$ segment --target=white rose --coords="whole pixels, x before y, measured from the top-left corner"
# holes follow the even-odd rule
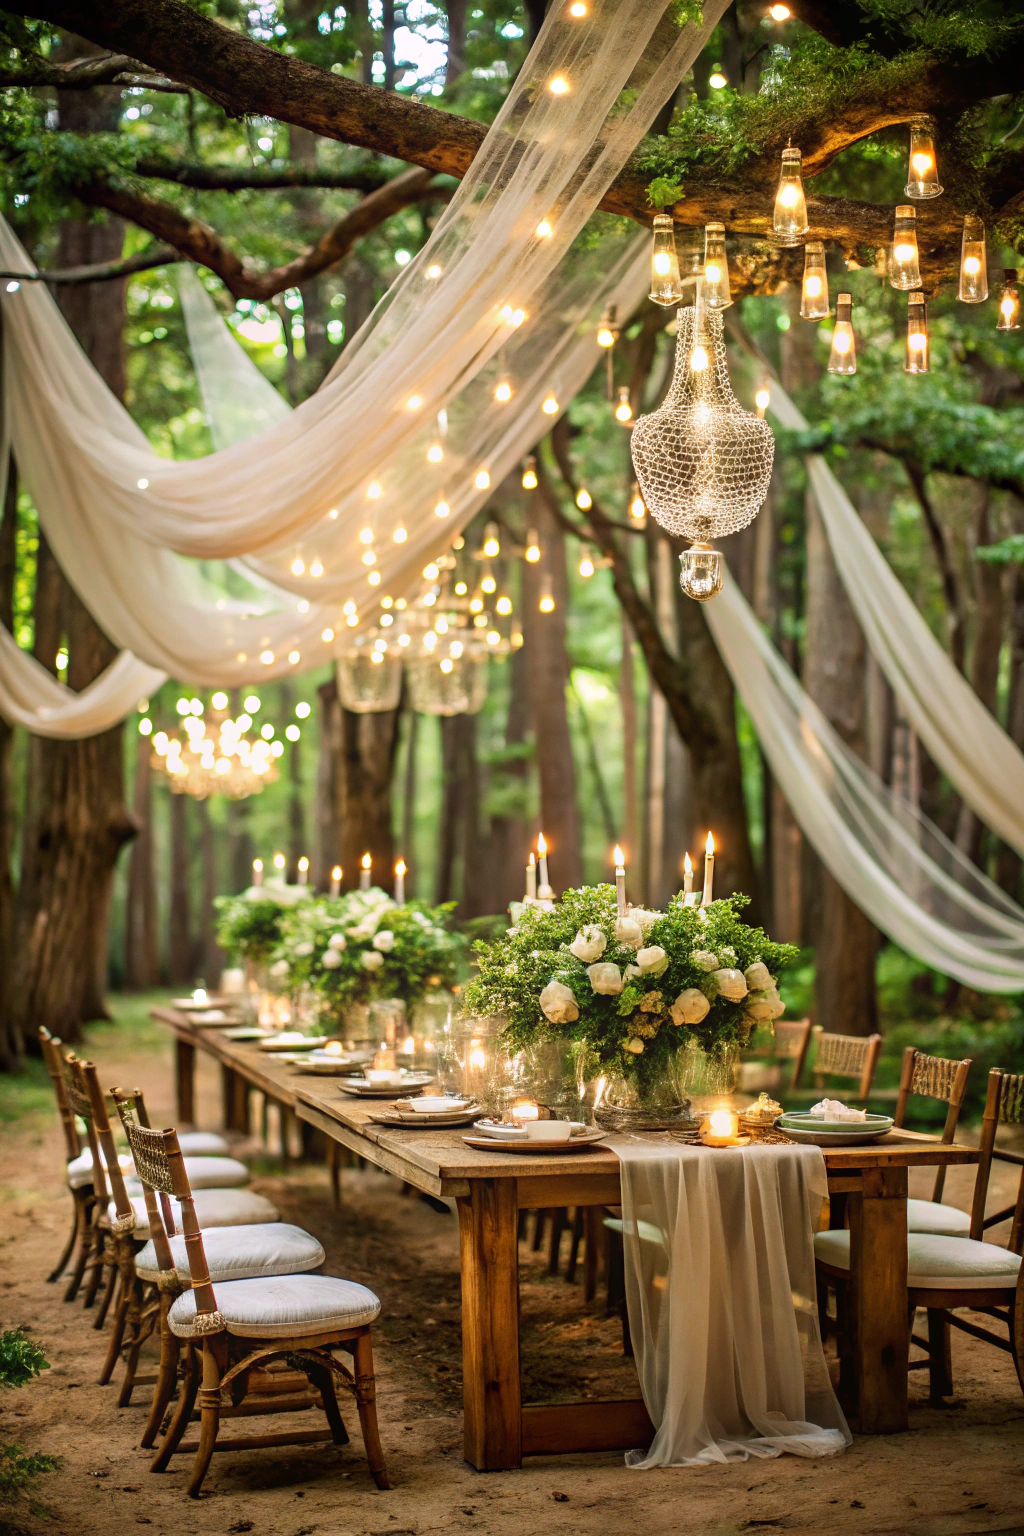
[[[781,1016],[785,1010],[785,1006],[776,989],[773,987],[765,990],[752,991],[746,999],[745,1011],[749,1017],[759,1022],[767,1022]]]
[[[653,978],[661,975],[666,969],[668,965],[668,956],[665,950],[659,946],[651,946],[638,951],[636,959],[638,967],[643,975]]]
[[[627,915],[617,920],[614,932],[616,941],[630,947],[638,947],[643,941],[643,932],[640,925],[634,917]]]
[[[329,949],[340,952],[347,948],[347,941],[345,937],[342,933],[336,932],[330,938],[328,942]]]
[[[314,944],[308,941],[304,941],[294,946],[294,955],[297,957],[307,957],[314,953]]]
[[[376,950],[371,950],[364,952],[361,956],[361,963],[364,968],[371,971],[379,970],[383,966],[384,960],[383,954]]]
[[[758,960],[746,968],[744,974],[748,987],[752,991],[763,991],[774,987],[775,983],[774,979],[770,974],[766,965]]]
[[[321,958],[321,964],[324,969],[332,969],[340,967],[342,963],[342,959],[340,951],[332,947],[328,947],[325,951]]]
[[[579,931],[568,947],[575,957],[585,964],[599,960],[607,945],[607,939],[601,928],[595,925],[588,925]]]
[[[645,909],[638,907],[631,907],[629,915],[639,926],[645,936],[664,915],[661,911]]]
[[[566,985],[556,980],[552,979],[541,992],[539,999],[541,1010],[551,1023],[567,1023],[576,1021],[579,1016],[579,1010],[572,990]]]
[[[740,1002],[747,996],[748,988],[742,972],[738,970],[729,968],[720,968],[711,973],[711,980],[717,983],[718,994],[733,1002]]]
[[[594,993],[608,995],[618,995],[622,991],[624,983],[620,969],[616,964],[608,962],[595,963],[588,967],[588,974]]]
[[[688,988],[680,993],[669,1010],[672,1022],[677,1025],[701,1023],[710,1010],[710,1003],[704,994],[696,988]]]
[[[629,981],[639,977],[642,973],[638,965],[633,964],[629,964],[625,967],[624,976],[625,980]]]
[[[720,962],[716,955],[708,951],[698,950],[691,954],[691,961],[698,969],[709,972],[718,970]]]
[[[289,973],[288,960],[282,959],[271,965],[269,973],[271,976],[278,979],[287,977]]]
[[[721,965],[725,967],[734,967],[737,962],[737,955],[735,950],[730,946],[722,946],[719,951],[719,957]]]
[[[624,1049],[632,1054],[637,1055],[643,1053],[645,1047],[643,1039],[633,1038],[625,1043]]]
[[[394,948],[395,942],[395,937],[393,932],[389,930],[381,930],[374,938],[373,943],[375,949],[384,953],[388,953]]]

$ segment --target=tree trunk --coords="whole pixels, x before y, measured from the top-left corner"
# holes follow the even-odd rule
[[[171,984],[177,986],[190,986],[194,976],[192,948],[190,935],[189,804],[189,797],[183,793],[172,793],[170,799],[170,886],[168,916],[168,971]]]
[[[397,749],[399,710],[357,715],[339,705],[335,722],[336,776],[334,786],[335,816],[340,833],[341,859],[344,871],[343,889],[358,888],[361,858],[367,852],[371,855],[374,884],[390,890],[394,857],[391,811],[391,791],[394,762]]]
[[[621,655],[618,676],[618,689],[622,726],[623,759],[623,778],[622,841],[627,857],[635,858],[638,849],[637,834],[638,799],[637,776],[637,712],[633,634],[627,617],[624,611],[621,616]]]
[[[139,831],[131,851],[129,873],[125,941],[125,976],[128,989],[144,990],[156,986],[159,979],[159,953],[154,859],[152,770],[150,764],[151,738],[137,735],[133,808]]]
[[[413,854],[415,838],[417,777],[417,746],[419,730],[419,715],[409,707],[407,714],[404,773],[402,787],[402,809],[400,857],[409,865],[413,863]],[[407,877],[407,889],[411,885]]]
[[[466,69],[465,42],[467,7],[466,0],[446,0],[448,45],[445,78],[445,89],[449,90]]]
[[[973,572],[977,612],[970,671],[972,685],[980,700],[993,716],[998,716],[999,674],[1003,635],[1003,570],[999,565],[976,558],[978,549],[992,542],[993,534],[990,510],[990,488],[981,484],[978,488],[980,499],[975,518]],[[956,841],[959,848],[976,863],[980,863],[985,827],[966,803],[961,803]]]
[[[207,988],[214,989],[218,987],[225,956],[216,941],[214,900],[217,894],[215,830],[210,813],[210,800],[197,801],[196,806],[200,827],[201,876],[202,881],[200,923],[197,947],[197,970],[203,977]]]
[[[10,1071],[16,1066],[21,1054],[21,1038],[10,1030],[14,956],[15,918],[15,898],[12,864],[16,807],[14,796],[13,761],[14,729],[0,716],[0,1071]],[[8,631],[13,631],[17,520],[17,469],[12,455],[8,459],[6,491],[0,524],[0,622]]]
[[[443,791],[440,822],[436,896],[438,903],[459,899],[459,916],[476,916],[487,909],[480,905],[486,898],[487,882],[481,879],[479,769],[476,755],[477,715],[457,715],[441,719]]]
[[[1024,570],[1018,564],[1014,577],[1009,629],[1010,671],[1006,723],[1007,732],[1018,746],[1024,749]],[[996,864],[997,880],[1001,887],[1014,897],[1018,896],[1020,887],[1021,859],[1014,849],[1001,842],[998,851]]]
[[[338,815],[338,754],[340,738],[340,706],[334,677],[318,688],[319,714],[319,742],[314,813],[314,848],[312,858],[311,882],[320,893],[329,890],[332,869],[341,864],[342,848]]]
[[[529,680],[525,648],[520,648],[511,656],[511,688],[505,728],[506,755],[501,765],[503,812],[490,818],[490,862],[493,890],[487,907],[493,912],[503,912],[512,901],[520,901],[525,893],[525,868],[528,853],[529,825],[525,812],[528,792],[529,762],[526,754],[529,725]]]

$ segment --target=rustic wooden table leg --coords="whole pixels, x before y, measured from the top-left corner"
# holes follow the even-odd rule
[[[908,1427],[907,1222],[907,1168],[883,1167],[863,1170],[861,1192],[849,1198],[851,1241],[851,1306],[857,1388],[856,1416],[861,1434],[883,1434],[903,1431]]]
[[[469,1197],[458,1199],[460,1224],[464,1397],[464,1455],[478,1471],[519,1468],[522,1458],[522,1421],[519,1346],[519,1306],[517,1230],[517,1185],[515,1179],[471,1180]]]
[[[237,1074],[232,1068],[222,1063],[221,1067],[222,1111],[222,1121],[223,1127],[227,1132],[236,1129],[234,1121],[236,1106],[236,1096],[235,1087]]]
[[[177,1118],[179,1126],[195,1124],[195,1045],[177,1036],[176,1041],[175,1068],[176,1072]]]

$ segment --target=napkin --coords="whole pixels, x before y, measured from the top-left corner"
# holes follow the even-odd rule
[[[846,1106],[840,1101],[825,1098],[815,1105],[808,1111],[808,1115],[838,1122],[847,1121],[863,1121],[867,1118],[864,1110]]]

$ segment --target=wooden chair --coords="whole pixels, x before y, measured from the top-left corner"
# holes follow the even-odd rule
[[[927,1097],[946,1103],[948,1107],[941,1139],[946,1144],[953,1142],[964,1099],[971,1063],[970,1059],[948,1059],[927,1055],[913,1047],[907,1047],[904,1052],[894,1123],[897,1128],[904,1124],[907,1106],[911,1096]],[[908,1199],[908,1230],[964,1237],[970,1236],[970,1216],[957,1208],[941,1203],[946,1173],[945,1165],[937,1169],[932,1195],[929,1200]]]
[[[750,1050],[747,1055],[753,1058],[775,1061],[793,1061],[793,1067],[789,1084],[790,1092],[796,1087],[805,1064],[811,1033],[811,1022],[810,1017],[798,1020],[778,1020],[773,1024],[774,1037],[770,1036]]]
[[[169,1329],[184,1345],[183,1378],[178,1400],[151,1469],[164,1471],[173,1453],[196,1453],[188,1494],[197,1497],[215,1450],[263,1449],[274,1446],[349,1441],[335,1395],[338,1384],[355,1397],[369,1467],[379,1489],[390,1488],[376,1420],[371,1324],[379,1311],[379,1300],[365,1287],[334,1277],[306,1274],[227,1281],[214,1288],[186,1171],[174,1130],[154,1131],[127,1118],[123,1122],[142,1183],[158,1194],[163,1207],[171,1196],[178,1201],[192,1289],[177,1297],[168,1314]],[[322,1406],[328,1429],[219,1439],[221,1419],[297,1411]],[[181,1441],[199,1395],[200,1433],[198,1442]],[[351,1371],[334,1356],[339,1349],[353,1355]],[[285,1361],[292,1370],[273,1369]],[[305,1391],[294,1390],[305,1377]]]
[[[831,1076],[858,1079],[857,1098],[865,1101],[870,1093],[882,1045],[882,1036],[876,1033],[865,1037],[827,1033],[822,1026],[814,1026],[811,1032],[816,1046],[813,1067],[815,1091],[825,1090],[827,1078]],[[797,1076],[795,1072],[792,1087],[797,1086]]]
[[[64,1275],[74,1252],[74,1260],[63,1300],[74,1300],[82,1283],[92,1246],[92,1212],[95,1201],[91,1157],[84,1155],[74,1113],[65,1084],[60,1041],[42,1026],[38,1032],[42,1056],[52,1083],[65,1142],[67,1182],[73,1203],[72,1229],[60,1258],[47,1278],[49,1283],[54,1283]]]
[[[1020,1259],[1024,1245],[1024,1154],[995,1149],[996,1132],[1000,1123],[1024,1123],[1024,1076],[993,1069],[989,1075],[969,1238],[916,1232],[908,1233],[908,1308],[911,1324],[911,1345],[926,1351],[924,1360],[908,1360],[908,1369],[928,1369],[930,1397],[937,1402],[953,1392],[949,1329],[954,1327],[1010,1353],[1024,1389],[1024,1281]],[[822,1308],[822,1286],[836,1289],[840,1342],[841,1384],[848,1386],[856,1341],[851,1338],[845,1299],[850,1267],[850,1231],[819,1232],[814,1239],[819,1281],[819,1313]],[[986,1204],[993,1160],[1010,1162],[1023,1170],[1015,1203],[986,1217]],[[1007,1329],[1007,1338],[955,1314],[960,1308],[991,1317]],[[986,1231],[1010,1218],[1012,1222],[1007,1247],[981,1241]],[[913,1334],[913,1321],[918,1308],[927,1310],[928,1338]]]

